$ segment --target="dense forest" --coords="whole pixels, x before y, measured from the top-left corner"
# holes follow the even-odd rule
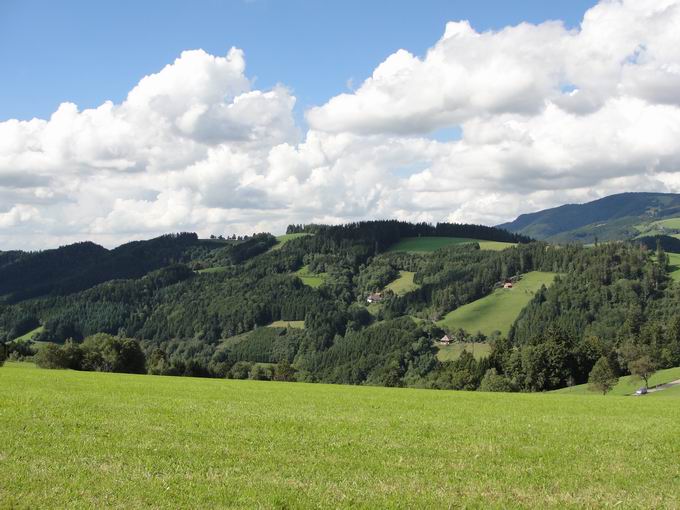
[[[288,230],[292,238],[279,245],[273,235],[259,234],[244,238],[202,240],[190,232],[130,243],[110,251],[88,242],[36,253],[0,252],[0,336],[10,356],[18,358],[34,355],[41,366],[92,370],[146,372],[156,374],[463,389],[539,391],[585,382],[595,363],[603,356],[618,374],[628,373],[630,363],[647,356],[657,367],[680,366],[680,287],[668,277],[668,262],[661,242],[655,251],[640,243],[610,243],[588,248],[577,245],[552,245],[502,230],[474,225],[405,223],[397,221],[371,221],[338,226],[292,225]],[[436,341],[445,333],[436,323],[445,313],[490,294],[499,283],[534,270],[559,273],[552,287],[539,290],[505,337],[482,338],[491,344],[490,356],[478,360],[465,351],[457,360],[442,362],[437,357]],[[389,247],[403,238],[423,236],[457,237],[518,243],[502,251],[483,251],[477,243],[453,245],[430,253],[390,252]],[[403,271],[413,272],[414,288],[401,295],[386,292],[380,308],[368,311],[365,297],[386,287]],[[308,273],[325,275],[319,287],[306,286],[296,272],[304,268]],[[13,340],[36,329],[35,342]],[[286,321],[304,321],[304,329],[287,326]]]

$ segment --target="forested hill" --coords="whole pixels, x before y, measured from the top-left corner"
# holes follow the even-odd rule
[[[0,300],[11,302],[47,295],[67,295],[113,279],[138,278],[149,272],[174,264],[187,264],[193,269],[238,263],[264,252],[277,242],[271,234],[257,234],[243,238],[202,240],[194,233],[168,234],[148,241],[134,241],[109,250],[91,242],[83,242],[34,253],[14,252],[0,252]],[[441,223],[436,225],[385,221],[359,223],[342,226],[325,226],[313,225],[308,229],[298,225],[298,229],[310,230],[321,234],[311,243],[332,239],[339,243],[362,239],[376,251],[381,251],[405,236],[455,236],[507,242],[528,242],[528,237],[485,226]]]
[[[645,356],[661,367],[680,365],[680,286],[671,279],[672,266],[662,248],[655,252],[637,243],[610,243],[591,248],[551,245],[502,230],[472,225],[412,224],[395,221],[375,221],[336,226],[291,226],[285,243],[266,233],[243,239],[201,240],[194,234],[179,234],[108,250],[88,243],[35,254],[9,254],[1,258],[5,300],[0,305],[0,338],[13,356],[30,356],[37,348],[27,338],[43,343],[36,356],[41,366],[66,367],[82,370],[143,371],[156,374],[293,379],[299,381],[463,389],[492,388],[508,390],[539,391],[584,382],[595,363],[604,356],[618,373],[626,374],[630,361]],[[506,336],[443,329],[441,319],[448,313],[490,295],[533,271],[555,275],[553,286],[534,293],[517,288],[511,295],[529,302]],[[438,358],[438,341],[445,332],[460,340],[471,336],[490,347],[488,355],[478,360],[465,351],[451,362]],[[402,240],[419,241],[432,245],[432,238],[445,237],[453,243],[437,249],[407,251],[391,249]],[[78,267],[71,250],[83,250],[85,263]]]
[[[621,193],[583,204],[569,204],[528,214],[521,215],[514,221],[498,225],[498,227],[539,239],[560,242],[578,241],[592,244],[595,240],[621,240],[634,238],[646,230],[642,226],[668,218],[680,217],[680,194],[660,193]]]
[[[46,295],[64,295],[86,289],[109,280],[140,277],[151,271],[177,263],[187,263],[212,257],[226,259],[232,262],[238,262],[254,254],[263,252],[277,242],[270,234],[260,234],[244,240],[200,240],[194,232],[165,235],[151,240],[130,242],[110,250],[89,241],[33,253],[17,252],[0,252],[0,300],[11,303]]]

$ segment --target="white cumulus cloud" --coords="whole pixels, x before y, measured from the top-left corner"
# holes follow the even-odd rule
[[[221,57],[200,50],[186,51],[158,73],[142,78],[119,105],[108,101],[96,108],[81,110],[73,103],[62,103],[48,119],[0,121],[0,249],[45,247],[87,238],[108,245],[171,231],[192,230],[202,234],[283,230],[291,222],[336,222],[387,217],[421,221],[470,221],[494,224],[535,209],[596,198],[610,193],[634,190],[680,191],[680,0],[606,0],[586,12],[579,28],[567,29],[560,22],[524,23],[495,31],[479,32],[466,21],[448,22],[440,39],[422,57],[401,49],[385,59],[361,85],[306,111],[307,132],[294,121],[295,96],[283,85],[259,91],[247,76],[244,52],[234,48]],[[460,139],[444,140],[438,135],[443,129],[461,133]]]

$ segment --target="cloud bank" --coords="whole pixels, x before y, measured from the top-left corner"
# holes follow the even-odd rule
[[[88,238],[107,245],[172,231],[189,230],[202,234],[284,230],[287,223],[351,221],[370,218],[497,223],[514,218],[517,214],[570,201],[585,201],[618,191],[680,191],[680,18],[680,0],[604,1],[587,12],[579,29],[568,30],[560,23],[524,24],[481,34],[464,21],[447,23],[443,36],[421,57],[400,49],[377,66],[372,75],[352,93],[339,95],[306,112],[308,129],[296,124],[293,112],[296,99],[284,85],[258,91],[247,76],[244,52],[235,48],[222,58],[199,50],[183,52],[175,62],[138,82],[120,105],[107,102],[94,109],[79,110],[75,104],[64,103],[47,119],[0,121],[0,248],[40,248]],[[440,136],[452,130],[461,137]]]

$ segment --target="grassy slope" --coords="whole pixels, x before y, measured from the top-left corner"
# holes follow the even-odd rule
[[[632,376],[624,376],[619,379],[619,382],[608,395],[618,395],[616,396],[630,395],[645,384],[641,380]],[[680,379],[680,367],[662,370],[656,373],[650,378],[649,385],[653,386],[669,382]],[[553,393],[580,395],[591,394],[587,384],[584,384],[553,391]]]
[[[25,334],[14,339],[14,341],[24,341],[31,340],[34,336],[43,331],[44,327],[40,326],[35,329],[26,333]]]
[[[554,273],[534,271],[524,275],[521,281],[516,284],[513,289],[498,289],[488,296],[463,306],[449,313],[439,322],[440,326],[451,330],[461,328],[473,334],[479,331],[489,336],[493,331],[499,330],[504,335],[508,334],[509,329],[521,311],[533,297],[535,293],[543,284],[550,285],[555,277]]]
[[[431,252],[444,247],[459,244],[466,244],[476,242],[480,243],[480,249],[493,250],[502,250],[515,244],[492,241],[485,241],[466,238],[448,237],[426,237],[404,238],[390,247],[388,251],[394,252],[397,251],[402,251],[418,253],[424,253]]]
[[[296,272],[294,274],[300,278],[304,284],[314,288],[321,286],[324,282],[326,278],[327,274],[325,273],[314,274],[309,272],[308,266],[304,266]]]
[[[197,273],[215,273],[224,272],[229,268],[225,266],[215,266],[217,267],[212,267],[198,270]]]
[[[260,508],[413,508],[480,507],[677,507],[680,501],[677,489],[680,409],[657,399],[607,398],[541,394],[502,394],[197,379],[41,370],[11,363],[0,370],[0,430],[4,431],[0,448],[0,500],[2,507],[43,508],[83,507]]]
[[[653,225],[657,225],[661,227],[664,227],[668,229],[680,229],[680,218],[670,218],[668,219],[656,221]]]
[[[459,357],[464,349],[473,354],[476,359],[480,359],[489,355],[492,347],[487,343],[453,343],[449,345],[439,346],[437,356],[440,361],[453,361]]]
[[[408,271],[399,271],[399,277],[388,285],[385,290],[389,290],[393,291],[397,295],[402,295],[407,293],[419,287],[413,280],[415,273]]]
[[[297,233],[293,234],[288,234],[277,236],[277,243],[269,250],[278,250],[290,240],[309,235],[311,235],[307,233]]]
[[[285,328],[304,329],[304,320],[300,321],[290,321],[278,320],[280,321],[275,321],[268,325],[267,327]]]
[[[676,281],[680,281],[680,254],[672,253],[667,253],[669,258],[670,270],[670,276]]]

